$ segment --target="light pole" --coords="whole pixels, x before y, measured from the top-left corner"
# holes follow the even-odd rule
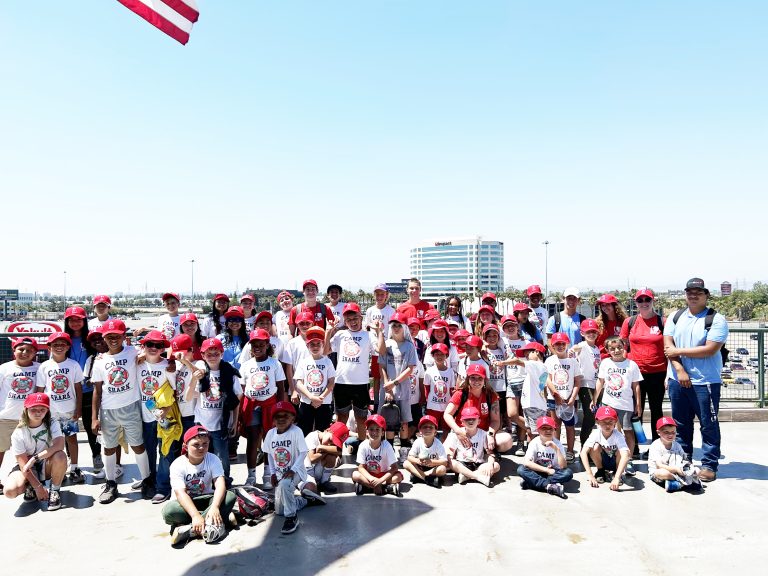
[[[191,269],[191,302],[190,309],[194,311],[194,265],[195,261],[193,258],[191,261],[190,259]]]
[[[548,303],[548,245],[551,243],[546,239],[543,243],[545,247],[545,303]]]
[[[64,304],[65,310],[66,308],[66,294],[67,274],[67,270],[63,271],[64,279],[64,288],[63,292]]]

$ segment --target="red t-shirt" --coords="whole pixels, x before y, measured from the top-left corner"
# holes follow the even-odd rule
[[[294,326],[297,314],[304,311],[308,311],[314,314],[314,324],[324,329],[326,328],[326,321],[329,319],[335,319],[334,314],[329,306],[318,303],[312,307],[308,307],[304,302],[293,307],[290,312],[289,319],[289,325]],[[325,318],[323,318],[322,311],[322,306],[325,306],[326,313]]]
[[[605,325],[603,330],[600,332],[596,341],[596,345],[600,350],[601,354],[601,358],[606,358],[610,356],[606,351],[604,345],[606,338],[613,336],[620,336],[621,327],[614,321],[608,321]]]
[[[621,329],[620,337],[629,340],[630,346],[629,358],[635,361],[642,373],[648,373],[661,372],[667,370],[667,360],[664,354],[663,329],[659,328],[656,315],[646,320],[639,314],[630,334],[629,329],[629,318],[625,319]],[[663,325],[665,319],[661,319]]]
[[[407,302],[398,306],[395,312],[402,314],[407,318],[413,317],[420,320],[422,329],[425,329],[424,316],[429,309],[435,308],[429,302],[422,300],[415,305]]]
[[[458,425],[462,425],[460,414],[461,410],[467,407],[475,407],[480,411],[479,428],[487,431],[489,427],[490,417],[490,406],[499,401],[499,396],[492,391],[489,399],[485,391],[481,392],[480,396],[476,397],[469,393],[467,399],[463,405],[461,405],[462,391],[458,390],[450,397],[450,403],[457,407],[454,417]]]

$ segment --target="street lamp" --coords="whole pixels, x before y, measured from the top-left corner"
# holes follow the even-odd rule
[[[551,243],[546,239],[543,243],[545,247],[545,303],[548,303],[548,245]]]
[[[191,261],[190,259],[191,269],[191,303],[190,308],[193,312],[194,310],[194,265],[195,261],[193,258]]]
[[[66,309],[66,294],[67,274],[67,270],[63,271],[64,279],[64,288],[63,292],[64,302],[64,306]]]

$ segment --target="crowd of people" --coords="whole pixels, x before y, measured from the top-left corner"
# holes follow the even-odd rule
[[[521,487],[566,498],[573,463],[579,460],[592,487],[607,483],[612,491],[636,473],[633,460],[647,459],[650,479],[671,493],[715,480],[720,452],[719,410],[721,349],[729,334],[726,320],[706,305],[709,292],[700,278],[690,279],[685,288],[687,307],[666,318],[655,311],[653,291],[641,289],[634,296],[638,314],[630,317],[613,294],[601,295],[596,319],[579,314],[580,296],[576,287],[564,290],[564,309],[549,317],[538,285],[527,288],[527,301],[515,303],[512,314],[500,316],[494,293],[484,293],[478,313],[466,316],[458,297],[448,298],[444,316],[421,297],[421,284],[415,277],[408,282],[408,300],[393,309],[385,283],[374,287],[375,304],[363,311],[356,302],[341,302],[342,287],[331,284],[322,303],[315,280],[303,282],[304,301],[296,304],[290,292],[280,292],[277,313],[256,310],[254,297],[245,293],[234,306],[227,294],[216,294],[205,318],[179,310],[179,295],[163,294],[166,311],[154,325],[134,331],[130,340],[124,322],[111,317],[111,299],[105,295],[94,296],[92,319],[81,306],[66,308],[63,331],[48,336],[49,360],[37,364],[38,340],[25,336],[12,341],[14,360],[0,366],[0,464],[7,450],[17,462],[1,487],[6,497],[47,502],[48,511],[61,508],[61,486],[86,481],[79,463],[77,436],[82,422],[92,457],[92,475],[104,481],[98,501],[106,505],[117,499],[122,452],[132,451],[141,477],[130,486],[155,504],[164,504],[161,515],[172,530],[172,543],[179,546],[196,537],[215,543],[233,519],[234,482],[274,492],[275,512],[285,517],[282,532],[289,535],[299,527],[298,512],[306,506],[323,505],[338,489],[330,480],[343,455],[353,453],[357,466],[351,477],[357,494],[398,495],[404,480],[439,488],[451,472],[459,485],[471,481],[492,486],[504,453],[523,458],[517,469]],[[651,417],[653,442],[645,455],[636,452],[647,402]],[[230,468],[241,438],[245,442],[246,478],[232,479]],[[700,422],[703,454],[699,466],[693,463],[694,419]],[[671,402],[671,417],[662,413],[665,394]],[[581,426],[577,453],[576,425]]]

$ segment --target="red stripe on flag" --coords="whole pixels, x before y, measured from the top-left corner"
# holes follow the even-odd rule
[[[138,0],[116,0],[154,26],[182,44],[186,44],[189,40],[189,34],[150,8],[145,4]]]
[[[182,0],[160,0],[174,10],[186,19],[193,23],[198,21],[199,16],[199,12],[187,4]]]

